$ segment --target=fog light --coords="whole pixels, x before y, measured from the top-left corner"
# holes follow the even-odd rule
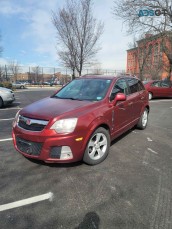
[[[61,154],[60,159],[72,159],[73,157],[72,151],[71,150],[69,146],[62,146],[61,150]]]

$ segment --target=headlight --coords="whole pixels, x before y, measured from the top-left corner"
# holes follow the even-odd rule
[[[20,110],[16,113],[13,123],[13,127],[15,127],[19,120],[19,114]]]
[[[57,121],[52,125],[50,129],[54,129],[57,133],[69,133],[73,132],[76,126],[77,122],[78,119],[76,118],[69,118],[67,119],[62,119]]]

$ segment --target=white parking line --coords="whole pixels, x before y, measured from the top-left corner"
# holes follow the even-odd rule
[[[13,120],[15,118],[11,118],[7,119],[0,119],[0,121],[6,121]]]
[[[20,107],[16,107],[12,108],[4,108],[2,109],[1,107],[0,111],[4,110],[5,111],[15,109],[23,109]]]
[[[48,198],[51,202],[53,198],[53,194],[54,193],[51,192],[41,195],[25,199],[18,201],[17,201],[10,203],[2,205],[0,205],[0,211],[3,211],[19,207],[27,205],[38,202],[45,200],[48,200]]]
[[[8,139],[0,139],[0,142],[10,141],[14,139],[11,138],[6,138]]]

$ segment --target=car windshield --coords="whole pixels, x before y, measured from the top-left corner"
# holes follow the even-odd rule
[[[86,79],[80,78],[82,79],[77,79],[72,81],[63,88],[56,94],[52,97],[63,99],[82,100],[97,101],[101,100],[104,98],[111,83],[111,80],[107,79]]]

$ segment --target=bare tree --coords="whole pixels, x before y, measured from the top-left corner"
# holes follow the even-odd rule
[[[99,22],[93,17],[92,8],[92,0],[66,0],[64,8],[59,8],[57,12],[52,12],[52,21],[57,31],[58,46],[60,47],[58,50],[58,54],[62,62],[65,66],[70,68],[74,74],[75,70],[81,75],[83,67],[95,56],[99,49],[97,45],[99,39],[103,32],[103,27],[104,27],[103,23]]]
[[[170,78],[172,73],[172,44],[171,46],[172,40],[171,36],[172,30],[172,4],[171,0],[134,0],[123,0],[119,1],[114,1],[113,14],[118,18],[122,19],[127,26],[127,32],[130,34],[141,34],[144,32],[150,32],[153,34],[159,34],[162,41],[162,50],[168,60],[168,66],[169,64],[168,73],[168,78]]]
[[[14,80],[16,83],[18,76],[19,70],[20,68],[18,63],[14,61],[11,61],[8,66],[8,69],[11,73],[11,77],[12,75]]]
[[[5,71],[4,66],[1,66],[0,64],[0,82],[3,82],[5,77]]]
[[[38,66],[34,67],[32,67],[32,73],[30,73],[30,76],[31,80],[35,82],[36,83],[40,83],[38,82],[43,81],[43,78],[42,69]]]

